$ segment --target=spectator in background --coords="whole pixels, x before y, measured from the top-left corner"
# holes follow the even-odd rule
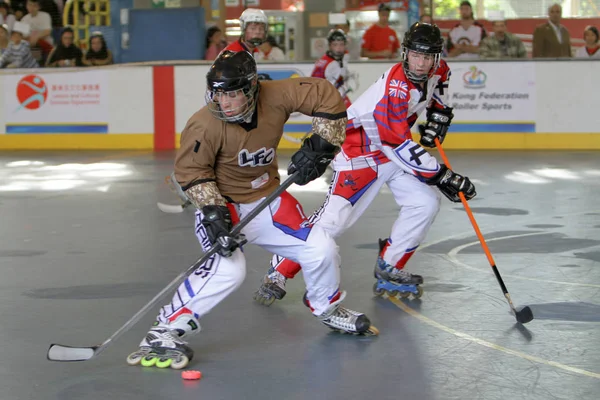
[[[388,5],[381,3],[378,7],[378,11],[379,21],[366,30],[363,36],[362,40],[361,57],[366,57],[370,59],[391,59],[397,57],[400,46],[396,33],[389,25],[389,19],[391,10]]]
[[[600,59],[600,44],[599,42],[600,38],[598,29],[594,26],[589,26],[585,28],[583,37],[585,42],[585,46],[579,48],[576,52],[575,57],[580,58],[589,58]]]
[[[459,10],[462,21],[450,30],[447,47],[448,51],[448,56],[463,59],[471,59],[479,57],[479,46],[482,40],[487,36],[484,27],[474,20],[474,15],[470,1],[461,1]]]
[[[39,66],[37,62],[34,58],[31,52],[29,43],[24,38],[30,35],[30,28],[28,24],[21,22],[15,22],[11,35],[11,39],[7,48],[0,57],[0,68],[34,68]]]
[[[0,56],[2,55],[7,48],[9,44],[9,38],[10,34],[8,28],[6,24],[2,24],[1,26],[0,24]]]
[[[570,35],[568,31],[564,26],[560,25],[562,14],[562,7],[558,4],[554,4],[548,8],[549,20],[547,23],[537,26],[533,34],[533,47],[532,56],[535,58],[549,58],[572,57],[570,39]]]
[[[227,44],[224,38],[224,36],[220,28],[216,26],[212,26],[207,30],[206,39],[206,50],[204,60],[215,60],[219,53],[225,48]]]
[[[420,23],[421,22],[433,25],[433,19],[431,15],[427,14],[423,14],[422,16],[421,14],[419,21],[420,19]]]
[[[25,1],[19,0],[14,0],[9,4],[11,4],[11,8],[16,20],[17,21],[21,21],[23,17],[27,14],[26,6],[25,5]]]
[[[82,64],[86,66],[93,66],[108,65],[113,63],[113,58],[112,54],[108,48],[105,40],[101,32],[93,32],[89,40],[88,50],[85,54],[82,59]]]
[[[286,60],[285,54],[282,49],[278,45],[274,37],[270,35],[268,35],[265,41],[258,46],[259,52],[255,56],[255,60],[258,62],[265,61],[280,62]]]
[[[82,53],[81,49],[73,44],[74,38],[74,33],[71,27],[67,27],[63,29],[59,44],[54,48],[48,57],[46,64],[47,67],[69,67],[82,66]]]
[[[492,24],[494,35],[484,38],[479,47],[479,54],[482,59],[491,58],[497,59],[510,58],[527,58],[527,53],[524,44],[518,37],[508,32],[507,33],[506,20],[498,20],[496,21],[492,21]]]
[[[6,25],[9,33],[12,31],[14,23],[16,22],[16,17],[12,14],[10,13],[10,9],[9,4],[3,1],[0,1],[0,25]]]
[[[28,40],[32,47],[37,46],[41,49],[43,56],[47,55],[52,51],[52,47],[54,43],[53,39],[51,35],[52,29],[52,24],[50,14],[40,10],[40,4],[39,0],[28,0],[26,5],[28,13],[20,21],[29,24],[31,31]]]
[[[55,43],[58,42],[63,25],[62,20],[62,15],[59,10],[59,6],[55,0],[39,0],[40,10],[49,14],[51,18],[51,22],[52,30],[51,35]]]

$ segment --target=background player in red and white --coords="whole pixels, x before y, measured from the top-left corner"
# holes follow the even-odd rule
[[[393,286],[390,292],[413,293],[420,297],[421,290],[415,286],[423,282],[423,277],[405,272],[404,267],[426,235],[439,210],[440,198],[435,187],[453,202],[460,202],[458,192],[462,191],[468,200],[476,195],[475,188],[468,178],[460,175],[441,164],[422,147],[435,147],[435,137],[442,142],[453,117],[452,110],[447,104],[450,69],[441,58],[443,40],[438,26],[418,22],[406,33],[402,46],[402,61],[389,69],[355,101],[348,111],[348,123],[345,143],[333,163],[334,174],[329,192],[324,204],[311,218],[311,222],[323,228],[335,238],[340,235],[357,221],[374,199],[383,185],[387,184],[400,208],[399,216],[393,225],[390,239],[379,241],[379,251],[374,272],[379,282]],[[270,296],[280,299],[285,295],[285,281],[295,275],[301,267],[296,263],[274,256],[269,271],[254,298],[260,302]],[[421,145],[413,141],[410,129],[422,111],[427,113],[427,122],[419,126]]]
[[[241,15],[239,19],[240,21],[241,34],[240,38],[226,47],[223,51],[227,50],[235,52],[242,51],[247,51],[254,55],[258,52],[258,47],[266,40],[268,29],[268,19],[263,10],[259,9],[247,8]]]
[[[337,88],[341,95],[347,108],[352,104],[347,95],[349,91],[347,82],[350,75],[348,70],[349,56],[347,49],[347,37],[343,30],[339,29],[335,29],[330,31],[327,37],[329,48],[327,52],[316,62],[311,76],[314,77],[327,79],[331,83]]]

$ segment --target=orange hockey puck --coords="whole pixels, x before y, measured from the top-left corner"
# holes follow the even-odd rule
[[[203,374],[199,371],[193,370],[185,370],[187,371],[182,371],[182,378],[185,380],[197,380],[201,379],[202,375]]]

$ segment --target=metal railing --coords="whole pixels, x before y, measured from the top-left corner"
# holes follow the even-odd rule
[[[90,26],[111,26],[110,5],[110,0],[68,0],[65,4],[63,12],[63,25],[71,27],[74,31],[74,43],[81,48],[87,48],[90,35]]]

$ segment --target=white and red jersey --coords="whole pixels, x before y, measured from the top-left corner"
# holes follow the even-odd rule
[[[257,48],[250,49],[239,39],[227,45],[222,51],[226,51],[228,50],[234,52],[246,51],[253,55],[255,59],[256,58],[259,51]]]
[[[448,89],[450,70],[445,61],[441,60],[438,68],[422,88],[408,80],[405,74],[402,63],[396,64],[387,71],[357,99],[348,110],[348,122],[345,141],[342,146],[342,150],[334,160],[334,169],[343,170],[364,168],[392,161],[400,166],[403,170],[420,178],[432,177],[439,169],[439,163],[417,143],[412,140],[411,128],[421,112],[428,108],[448,108]]]
[[[327,52],[316,62],[311,76],[313,77],[326,79],[337,88],[345,102],[347,107],[349,107],[351,103],[347,96],[348,89],[347,84],[349,76],[348,66],[349,60],[349,54],[347,51],[341,60],[337,60],[334,58]]]

